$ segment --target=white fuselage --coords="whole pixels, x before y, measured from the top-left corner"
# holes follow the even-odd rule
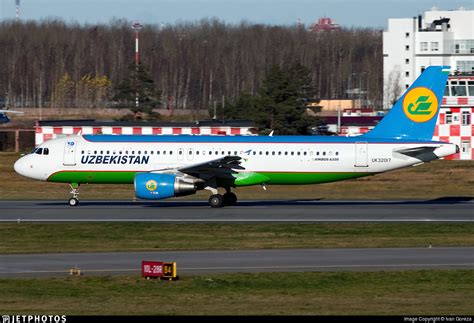
[[[46,142],[37,148],[48,148],[48,155],[34,153],[23,157],[15,163],[15,170],[22,175],[39,180],[51,180],[53,174],[64,172],[144,172],[177,168],[188,165],[199,164],[226,156],[238,156],[242,158],[241,165],[244,169],[238,172],[273,173],[282,173],[290,175],[296,173],[378,173],[421,163],[420,159],[401,154],[397,150],[421,147],[433,147],[433,159],[440,158],[456,152],[456,146],[448,143],[432,142],[374,142],[361,139],[345,140],[329,142],[285,142],[234,142],[230,139],[226,142],[95,142],[87,140],[81,136],[71,136]],[[276,182],[269,181],[269,185]]]

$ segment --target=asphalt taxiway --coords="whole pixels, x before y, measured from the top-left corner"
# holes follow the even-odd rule
[[[0,255],[0,277],[66,276],[71,268],[81,269],[82,275],[139,274],[142,260],[155,261],[177,261],[178,274],[196,274],[250,272],[286,272],[309,271],[362,271],[416,269],[437,269],[444,268],[459,269],[463,268],[474,269],[474,247],[440,248],[430,248],[371,248],[359,249],[355,248],[341,249],[285,249],[233,251],[183,251],[147,252],[80,253],[30,254]]]
[[[260,201],[254,200],[240,201],[237,206],[211,209],[206,201],[161,201],[153,202],[131,201],[89,201],[83,200],[78,207],[70,207],[66,201],[0,201],[0,222],[149,222],[182,223],[230,222],[241,223],[265,222],[284,223],[341,222],[474,222],[474,201],[471,197],[461,198],[446,198],[431,200],[364,201],[360,200],[335,201],[325,200],[276,200]]]

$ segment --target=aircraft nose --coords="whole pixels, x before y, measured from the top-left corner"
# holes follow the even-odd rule
[[[26,156],[24,157],[22,157],[15,162],[14,167],[15,172],[23,176],[28,177],[28,164]]]
[[[14,164],[14,168],[15,172],[21,175],[24,175],[24,171],[25,163],[23,158],[19,158]]]

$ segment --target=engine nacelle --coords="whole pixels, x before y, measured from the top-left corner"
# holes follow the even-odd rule
[[[181,196],[193,194],[197,191],[195,183],[185,181],[175,175],[169,174],[145,173],[137,173],[134,180],[136,198],[145,199],[150,199],[154,200],[159,199],[164,199],[177,196]]]

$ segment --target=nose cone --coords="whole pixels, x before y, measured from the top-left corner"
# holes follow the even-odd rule
[[[22,157],[16,161],[13,167],[17,173],[21,175],[21,176],[30,177],[28,173],[28,168],[29,166],[27,165],[28,163],[26,156],[24,157]]]
[[[26,162],[25,157],[22,157],[16,161],[14,165],[14,169],[17,174],[27,177],[26,166]]]
[[[38,180],[46,180],[47,177],[42,170],[41,161],[35,160],[34,155],[26,155],[15,162],[14,167],[15,172],[25,177]]]
[[[19,174],[25,177],[37,180],[47,180],[49,172],[48,169],[48,160],[44,158],[45,156],[38,155],[34,154],[31,154],[24,156],[17,160],[14,165],[14,170]]]

